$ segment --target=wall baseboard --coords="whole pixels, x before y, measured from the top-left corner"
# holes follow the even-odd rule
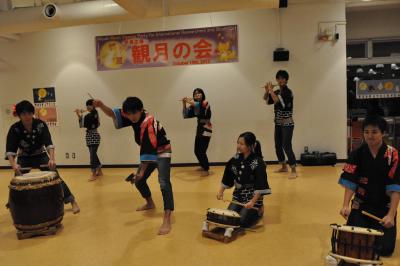
[[[138,167],[138,164],[114,164],[110,165],[103,165],[103,168],[134,168]],[[173,167],[190,167],[199,166],[199,164],[197,163],[174,163],[170,165]],[[57,168],[90,168],[90,165],[57,165]],[[209,164],[211,165],[209,166],[225,166],[227,162],[213,162]],[[279,162],[277,161],[266,161],[267,165],[272,165],[279,164]],[[338,158],[337,163],[342,163],[346,162],[346,159],[339,159]],[[11,167],[9,166],[0,166],[0,169],[11,169]],[[300,161],[297,161],[298,164],[300,164]]]

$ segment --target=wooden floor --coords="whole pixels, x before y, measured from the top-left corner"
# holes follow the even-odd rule
[[[68,205],[63,221],[64,229],[55,236],[39,237],[18,241],[9,212],[3,207],[8,197],[8,184],[12,175],[11,171],[0,170],[0,266],[55,265],[59,266],[70,265],[164,265],[250,265],[287,266],[302,265],[313,266],[324,265],[324,258],[330,249],[330,223],[343,223],[344,221],[338,214],[342,203],[343,189],[336,183],[342,167],[299,167],[299,179],[289,181],[285,174],[272,173],[278,166],[268,166],[269,181],[273,194],[265,198],[265,215],[263,221],[253,230],[228,245],[201,236],[201,227],[208,207],[223,208],[226,204],[214,199],[220,184],[223,167],[213,167],[211,177],[199,177],[194,168],[172,168],[172,178],[176,208],[174,213],[172,232],[166,236],[156,236],[163,212],[162,200],[157,181],[156,172],[149,180],[158,209],[147,212],[136,212],[135,208],[144,202],[136,189],[123,180],[130,173],[130,169],[104,169],[105,176],[100,180],[93,182],[86,182],[89,171],[85,169],[61,169],[60,173],[75,195],[81,207],[81,214],[73,215]],[[397,240],[395,255],[388,259],[383,259],[386,266],[400,266],[400,240]],[[231,191],[227,191],[226,195],[230,197]]]

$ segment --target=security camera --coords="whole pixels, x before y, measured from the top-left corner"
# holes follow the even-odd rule
[[[57,16],[59,15],[59,9],[56,5],[52,3],[49,3],[44,6],[42,11],[44,18],[49,19],[53,19]]]

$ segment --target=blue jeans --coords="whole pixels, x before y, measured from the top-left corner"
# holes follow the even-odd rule
[[[143,198],[151,198],[151,192],[149,187],[147,184],[147,180],[152,173],[157,167],[158,171],[158,179],[163,199],[164,205],[164,210],[169,210],[174,211],[174,201],[173,196],[172,185],[170,181],[170,166],[171,158],[158,158],[156,163],[152,163],[148,165],[143,177],[135,183],[136,188],[138,189],[141,194]]]
[[[294,128],[294,126],[285,126],[275,125],[275,132],[274,136],[275,142],[275,148],[277,157],[280,163],[284,163],[285,161],[285,152],[288,159],[288,163],[291,167],[296,166],[296,160],[295,155],[293,151],[292,144],[292,139]]]
[[[99,145],[92,145],[88,146],[88,147],[90,155],[90,161],[91,169],[92,173],[97,172],[95,171],[101,168],[101,163],[98,157],[97,152]]]

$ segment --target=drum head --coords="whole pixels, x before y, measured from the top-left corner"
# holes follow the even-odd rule
[[[57,177],[57,173],[53,171],[41,171],[39,172],[33,172],[25,174],[21,176],[17,176],[13,178],[11,182],[16,184],[21,183],[35,182],[46,181],[46,180],[49,181],[54,179]]]
[[[209,208],[208,211],[208,213],[211,213],[220,215],[230,217],[240,218],[240,215],[236,212],[231,210],[225,209],[213,208]]]
[[[355,226],[342,225],[332,224],[331,227],[332,228],[339,231],[349,232],[353,233],[370,235],[381,236],[384,234],[383,232],[376,230],[368,228],[357,227]]]

